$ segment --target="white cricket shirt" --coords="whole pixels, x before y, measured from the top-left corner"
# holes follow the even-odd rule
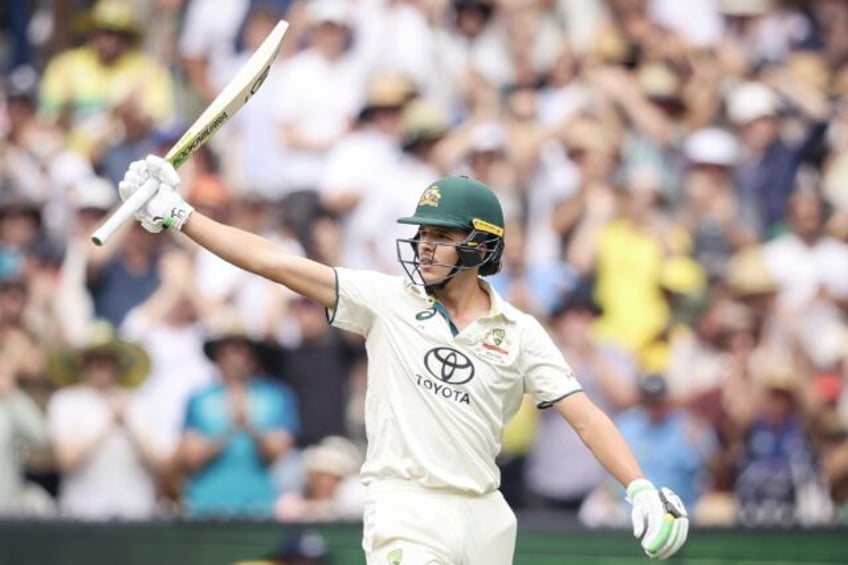
[[[365,336],[369,362],[365,412],[368,448],[361,475],[365,483],[380,479],[407,479],[432,488],[474,493],[488,493],[499,487],[500,475],[494,459],[501,449],[502,430],[521,405],[524,393],[532,393],[542,408],[581,389],[579,383],[548,334],[535,318],[512,307],[484,283],[491,297],[492,313],[472,323],[454,337],[447,319],[434,309],[434,302],[422,289],[402,277],[373,272],[337,268],[337,304],[328,314],[331,325]]]

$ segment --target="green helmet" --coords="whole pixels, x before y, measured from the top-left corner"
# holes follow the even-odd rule
[[[397,219],[398,223],[462,229],[468,231],[469,235],[458,248],[460,256],[458,268],[470,268],[480,265],[480,274],[485,275],[493,274],[499,271],[505,230],[503,212],[498,198],[487,185],[466,176],[453,176],[439,179],[426,188],[419,199],[414,215]],[[486,253],[480,254],[480,248],[485,248]]]
[[[485,184],[465,176],[443,178],[435,182],[425,189],[420,198],[413,216],[399,218],[398,222],[403,224],[426,225],[470,230],[476,229],[502,238],[504,233],[504,218],[500,203],[493,191]]]

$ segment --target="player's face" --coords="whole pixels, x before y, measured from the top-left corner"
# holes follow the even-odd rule
[[[456,264],[458,259],[456,246],[463,242],[467,235],[463,230],[430,226],[422,226],[418,233],[418,248],[419,270],[425,283],[436,283],[448,276]]]

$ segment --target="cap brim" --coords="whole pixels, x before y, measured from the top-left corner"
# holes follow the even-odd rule
[[[450,228],[463,229],[463,226],[456,224],[458,222],[442,219],[418,216],[412,216],[408,217],[398,218],[397,223],[415,225],[424,225]]]

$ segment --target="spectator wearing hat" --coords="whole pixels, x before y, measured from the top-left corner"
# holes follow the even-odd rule
[[[88,329],[88,339],[83,347],[52,351],[47,370],[60,388],[50,399],[47,410],[50,432],[61,477],[59,496],[59,511],[66,516],[93,520],[124,519],[149,519],[156,515],[158,479],[165,463],[164,455],[157,443],[150,427],[153,414],[145,411],[134,390],[146,378],[149,368],[149,359],[144,351],[134,344],[118,339],[108,322],[96,321]]]
[[[647,476],[673,484],[686,504],[694,508],[698,500],[710,487],[706,473],[709,461],[717,454],[718,442],[712,429],[683,409],[677,408],[670,402],[666,378],[661,374],[645,374],[638,381],[638,404],[622,413],[614,419],[624,435],[635,447],[637,457]]]
[[[691,234],[693,245],[692,256],[706,271],[708,278],[722,278],[725,274],[727,262],[734,252],[757,241],[756,218],[744,216],[747,211],[739,205],[733,183],[733,171],[739,156],[738,142],[731,132],[718,128],[710,127],[696,131],[687,137],[684,144],[684,153],[687,163],[684,179],[684,190],[682,206],[678,214],[679,221]]]
[[[396,141],[400,150],[396,146],[394,158],[385,160],[386,169],[375,171],[372,185],[366,187],[368,197],[360,203],[356,211],[356,222],[351,224],[344,238],[353,238],[352,244],[344,249],[350,254],[342,257],[344,264],[374,267],[395,273],[400,272],[397,260],[397,250],[393,242],[396,237],[404,237],[406,232],[401,225],[391,222],[388,218],[396,218],[399,211],[414,205],[419,188],[445,172],[449,161],[443,141],[450,134],[450,125],[447,113],[437,104],[428,98],[416,97],[403,104]]]
[[[188,516],[247,517],[271,516],[275,493],[270,467],[290,450],[299,431],[298,408],[295,395],[288,386],[270,381],[263,376],[273,350],[266,344],[250,338],[231,320],[223,322],[205,342],[204,351],[214,365],[219,380],[194,392],[188,400],[182,437],[176,450],[175,463],[186,479],[181,496],[185,511]]]
[[[306,46],[282,62],[278,72],[279,84],[284,85],[285,93],[276,103],[276,122],[279,126],[285,146],[285,174],[282,180],[286,191],[315,188],[319,185],[321,172],[328,152],[341,136],[349,130],[355,118],[365,91],[366,76],[356,54],[351,48],[355,35],[353,6],[345,0],[316,0],[307,4],[307,17]]]
[[[748,219],[756,218],[756,227],[761,238],[772,238],[781,230],[789,198],[796,188],[796,176],[802,164],[813,159],[815,151],[819,149],[827,128],[829,109],[821,93],[801,84],[795,84],[776,73],[768,82],[746,82],[738,85],[729,91],[726,100],[727,115],[741,141],[740,157],[735,168],[735,185],[738,201],[744,217]],[[798,108],[809,125],[800,143],[791,143],[781,138],[780,127],[781,96]]]
[[[84,22],[88,33],[87,44],[58,53],[47,62],[40,88],[40,111],[47,117],[62,126],[70,135],[69,142],[76,151],[90,158],[98,158],[105,142],[116,131],[110,113],[120,106],[136,106],[139,114],[146,116],[154,123],[163,123],[174,116],[174,90],[169,72],[160,62],[144,54],[139,45],[143,30],[130,2],[126,0],[99,0],[87,15]]]
[[[755,398],[755,412],[744,433],[743,452],[737,463],[737,473],[734,487],[739,511],[738,519],[745,525],[812,525],[829,521],[833,509],[829,494],[823,490],[820,477],[819,458],[810,440],[810,417],[807,401],[810,391],[801,386],[805,375],[792,360],[782,357],[762,359],[754,379],[758,389]]]
[[[591,285],[586,281],[582,281],[568,291],[560,294],[560,298],[550,315],[552,334],[585,390],[611,417],[633,406],[638,399],[636,386],[638,367],[636,359],[620,347],[599,340],[593,336],[592,326],[602,310],[593,297]],[[576,511],[589,493],[604,481],[605,473],[574,431],[544,410],[539,417],[538,427],[533,444],[527,455],[525,475],[528,505],[535,507]]]
[[[373,212],[388,195],[384,192],[398,190],[384,181],[384,177],[395,167],[401,156],[402,118],[404,109],[415,95],[415,87],[407,78],[393,74],[376,74],[369,80],[365,100],[359,112],[358,119],[353,130],[342,137],[329,153],[318,187],[321,204],[327,211],[337,216],[341,221],[344,245],[343,256],[347,264],[360,266],[373,265],[374,252],[362,238],[363,231],[374,222]]]
[[[291,492],[285,494],[276,501],[276,515],[278,519],[289,522],[308,522],[354,520],[360,520],[364,505],[364,487],[360,482],[358,475],[363,459],[362,454],[357,446],[348,439],[338,436],[328,436],[319,443],[304,450],[303,463],[306,479],[302,493]]]

